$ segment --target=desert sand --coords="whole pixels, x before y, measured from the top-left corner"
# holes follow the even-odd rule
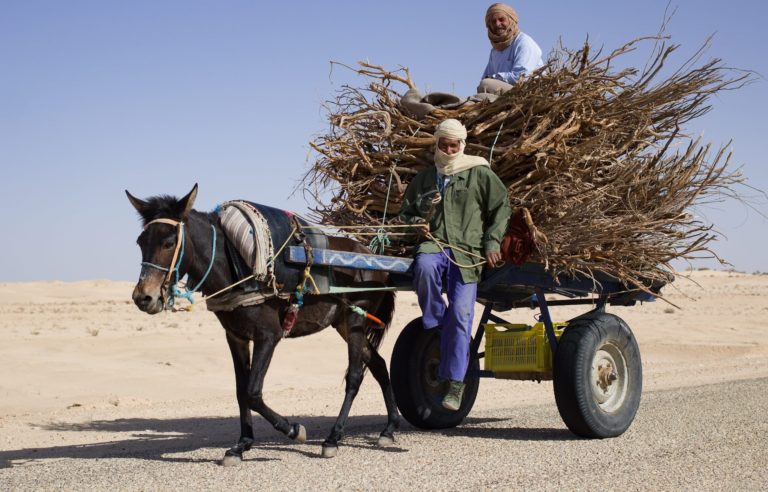
[[[311,337],[280,342],[265,383],[265,399],[272,408],[308,427],[309,439],[305,445],[291,442],[257,417],[257,444],[239,468],[220,467],[223,451],[237,441],[238,427],[232,367],[222,328],[202,303],[190,312],[143,314],[131,302],[132,283],[107,281],[12,283],[0,284],[0,490],[75,490],[254,489],[280,490],[379,489],[621,489],[639,490],[704,489],[760,490],[768,485],[768,276],[707,270],[690,272],[691,280],[680,279],[664,290],[665,297],[681,309],[661,301],[608,310],[625,319],[639,340],[644,370],[644,396],[634,425],[621,437],[599,441],[577,439],[567,431],[555,408],[551,384],[482,379],[478,399],[464,426],[440,432],[422,432],[403,421],[394,448],[378,449],[373,445],[386,420],[380,390],[368,376],[352,409],[347,436],[336,459],[319,459],[320,445],[333,423],[343,398],[346,345],[331,328]],[[402,326],[420,314],[413,293],[399,293],[395,319],[381,349],[387,361]],[[501,314],[509,321],[531,323],[536,312],[522,309]],[[554,308],[554,319],[565,320],[586,310],[582,307]]]

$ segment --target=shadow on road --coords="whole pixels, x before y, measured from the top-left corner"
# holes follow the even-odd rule
[[[44,430],[53,432],[102,433],[115,433],[114,439],[108,442],[56,446],[0,451],[0,469],[30,464],[39,460],[62,459],[90,459],[125,458],[167,462],[194,463],[217,463],[220,458],[210,459],[170,456],[206,448],[220,448],[222,457],[224,451],[236,443],[239,435],[239,419],[231,417],[195,417],[176,419],[132,419],[100,420],[83,423],[52,423],[40,427]],[[320,445],[335,422],[335,417],[304,416],[289,419],[304,424],[310,437],[306,444],[317,445],[317,450],[308,451],[306,446],[298,445],[273,429],[264,420],[254,419],[255,442],[252,450],[245,455],[245,461],[269,461],[275,459],[259,457],[259,449],[297,453],[310,458],[320,458]],[[436,431],[447,436],[462,436],[487,439],[530,440],[564,440],[574,438],[566,429],[531,429],[488,426],[507,419],[479,418],[467,418],[463,427]],[[376,437],[359,438],[376,434],[385,426],[385,416],[350,416],[345,435],[358,439],[341,442],[342,447],[367,448],[375,446]],[[418,430],[403,421],[400,433],[436,432]],[[408,451],[396,446],[379,449],[383,452],[399,453]]]
[[[505,425],[497,426],[488,426],[487,423],[506,422],[510,420],[504,419],[467,418],[462,426],[450,429],[444,429],[440,431],[442,435],[451,436],[461,436],[482,439],[494,439],[518,441],[559,441],[578,440],[581,439],[565,428],[532,428],[510,427]]]

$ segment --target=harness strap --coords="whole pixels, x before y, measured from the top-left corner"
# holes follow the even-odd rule
[[[303,273],[302,280],[298,283],[282,322],[283,337],[287,337],[295,324],[298,316],[298,312],[303,304],[303,298],[308,280],[312,285],[314,293],[318,294],[321,292],[311,274],[311,267],[314,261],[314,255],[313,250],[306,238],[306,234],[303,232],[301,223],[295,215],[291,214],[290,216],[294,225],[293,236],[297,242],[301,243],[305,251],[306,263]]]
[[[162,223],[174,226],[179,226],[177,225],[182,224],[182,222],[171,219],[165,218],[159,218],[153,220],[149,222],[144,226],[143,230],[147,229],[149,225],[156,223]]]
[[[153,224],[160,223],[177,227],[177,238],[174,253],[168,269],[161,268],[151,264],[147,264],[168,272],[164,281],[164,286],[170,282],[174,272],[178,275],[178,270],[177,259],[180,264],[183,255],[184,243],[184,222],[166,218],[158,218],[146,223],[143,229],[146,231],[149,226]]]
[[[294,235],[297,241],[301,243],[305,251],[306,265],[303,274],[302,280],[297,287],[297,299],[299,299],[299,304],[301,305],[301,300],[306,289],[306,284],[308,280],[310,281],[315,293],[319,295],[320,291],[311,275],[311,270],[314,260],[314,253],[311,246],[307,240],[302,228],[301,224],[295,215],[292,218],[296,231]]]
[[[177,227],[177,237],[176,244],[172,260],[168,268],[163,267],[149,262],[142,262],[141,265],[152,267],[167,272],[163,285],[163,290],[169,285],[170,296],[168,300],[168,306],[173,307],[175,298],[179,297],[187,299],[190,303],[190,307],[194,303],[193,294],[198,291],[205,281],[210,273],[215,262],[217,235],[215,226],[211,223],[212,236],[211,259],[207,268],[201,279],[193,289],[189,289],[188,286],[184,286],[184,291],[178,288],[179,276],[179,271],[183,258],[185,247],[184,223],[183,222],[165,218],[161,218],[150,221],[143,228],[145,231],[151,225],[157,223],[165,224]],[[173,274],[177,275],[175,280],[171,281]]]

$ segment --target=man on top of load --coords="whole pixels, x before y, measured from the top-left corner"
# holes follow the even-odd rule
[[[541,48],[531,37],[519,30],[518,16],[514,8],[502,3],[494,3],[488,9],[485,16],[485,22],[492,47],[487,65],[483,73],[477,92],[499,94],[509,90],[523,75],[527,75],[543,65]]]

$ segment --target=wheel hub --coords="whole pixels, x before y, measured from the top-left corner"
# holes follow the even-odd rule
[[[607,412],[612,412],[622,406],[627,394],[627,369],[626,362],[619,348],[611,343],[606,343],[597,350],[593,359],[591,366],[590,380],[593,397],[600,408]]]
[[[604,391],[602,392],[607,392],[609,387],[613,382],[617,380],[617,375],[613,368],[613,364],[609,362],[599,364],[597,368],[598,376],[597,385]]]

